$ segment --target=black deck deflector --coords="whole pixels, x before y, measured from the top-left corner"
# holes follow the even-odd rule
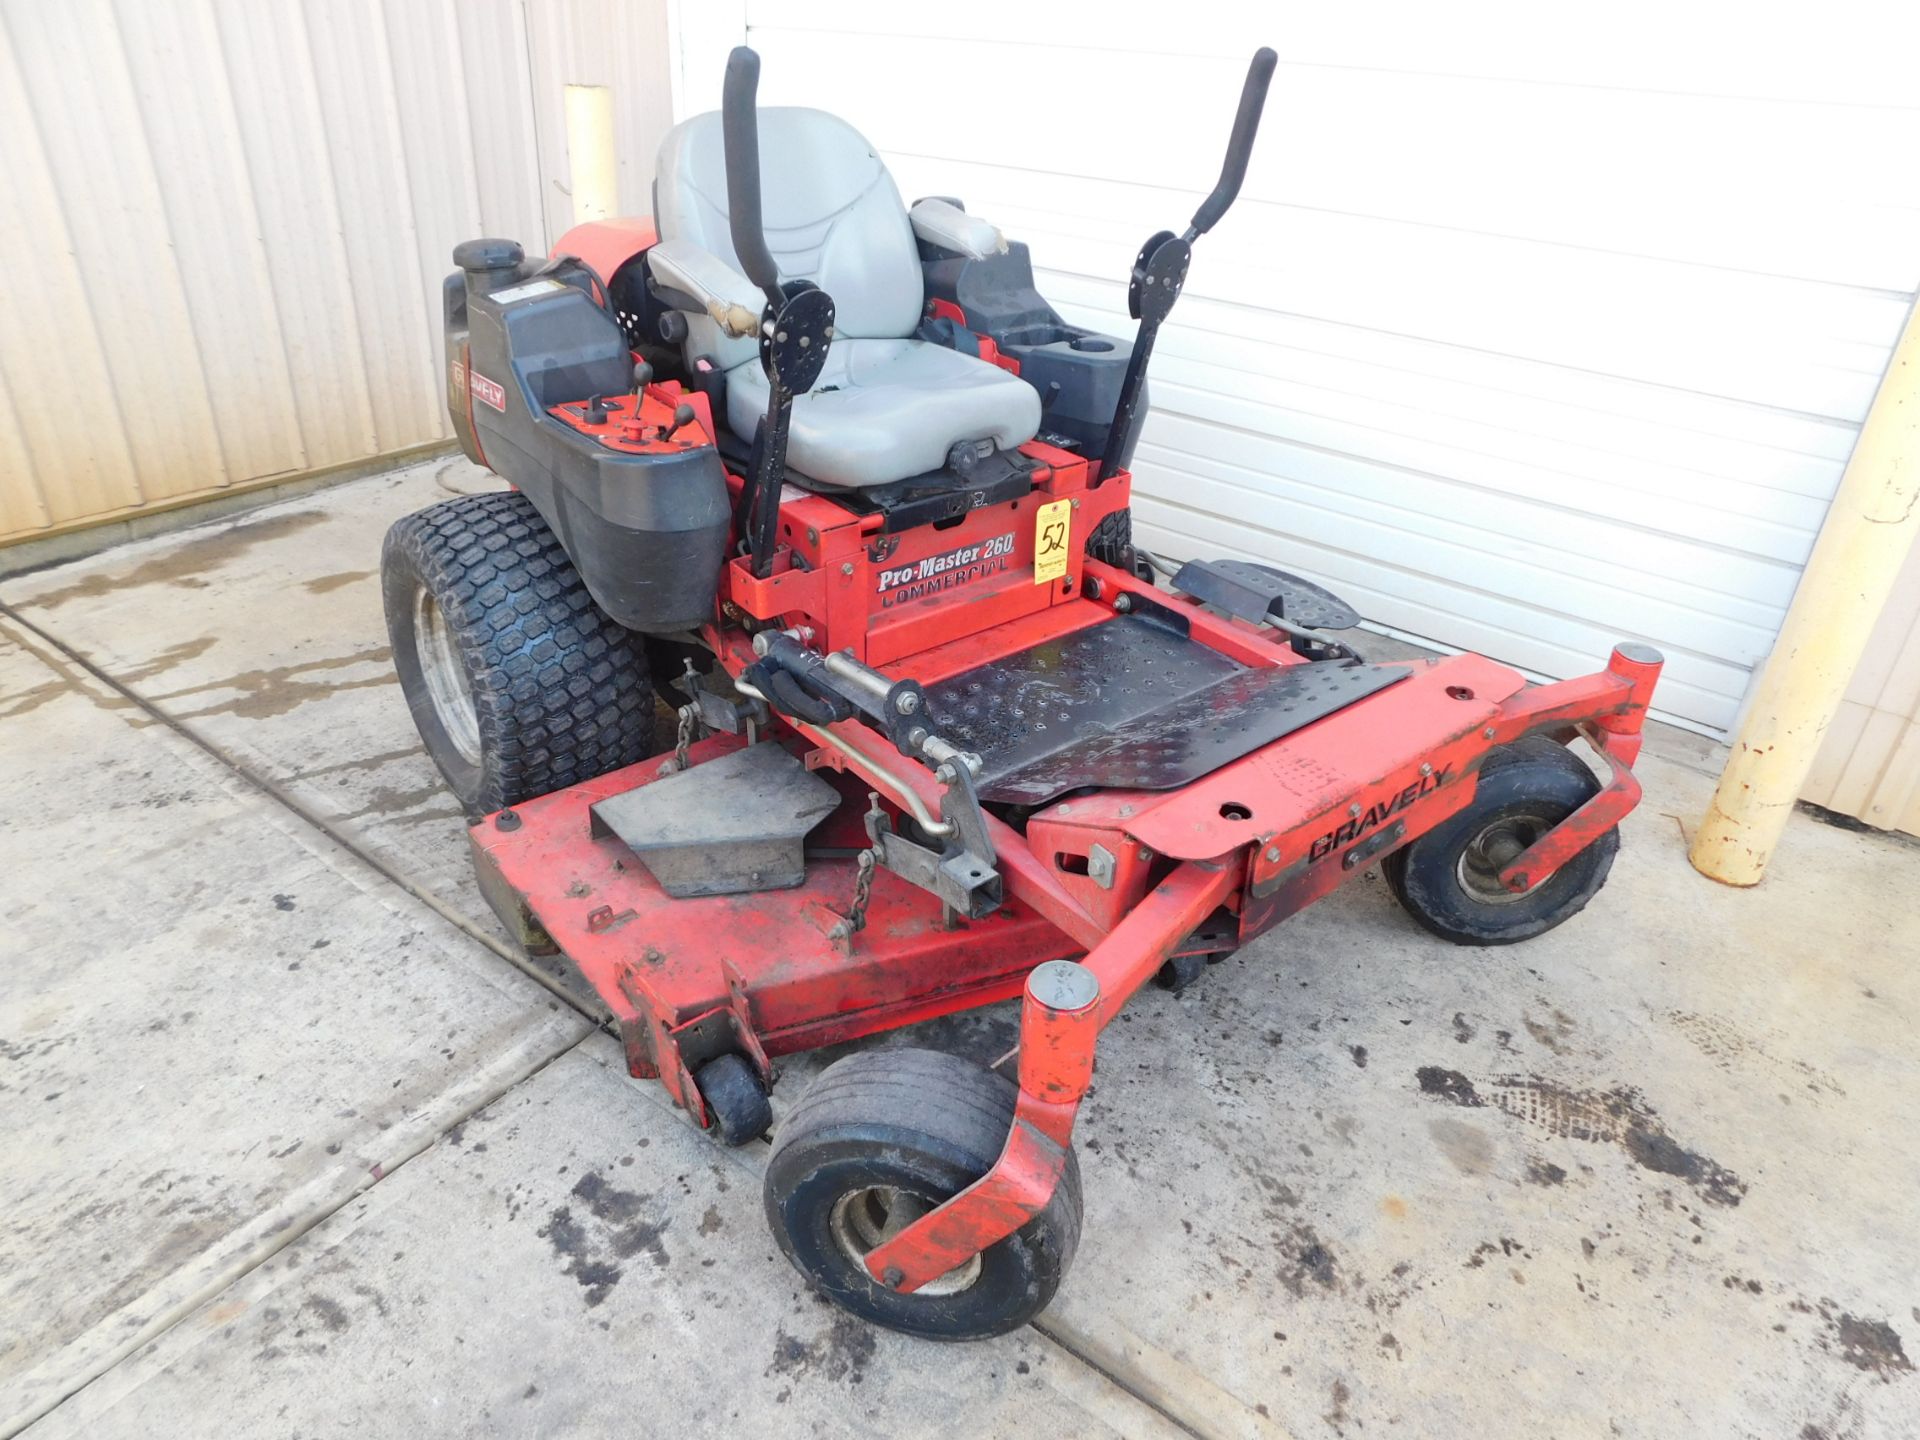
[[[1305,578],[1252,562],[1216,559],[1188,561],[1172,579],[1174,588],[1236,617],[1260,624],[1269,615],[1312,629],[1339,630],[1357,627],[1361,617],[1348,603]]]
[[[1405,667],[1316,663],[1252,669],[1148,619],[1124,615],[928,686],[925,694],[942,736],[984,758],[978,790],[983,801],[1036,805],[1081,787],[1163,790],[1180,787],[1407,676]]]

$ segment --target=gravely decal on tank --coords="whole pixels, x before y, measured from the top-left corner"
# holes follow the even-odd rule
[[[1316,839],[1309,851],[1309,862],[1321,860],[1335,850],[1372,830],[1395,814],[1408,808],[1422,797],[1446,783],[1453,775],[1453,767],[1449,765],[1434,771],[1382,801],[1373,804],[1362,813]]]
[[[478,400],[497,411],[505,413],[506,392],[501,385],[469,367],[468,374],[468,383],[471,394]]]
[[[920,598],[1006,570],[1016,547],[1016,533],[1010,532],[896,567],[879,570],[876,587],[884,596],[882,607]]]

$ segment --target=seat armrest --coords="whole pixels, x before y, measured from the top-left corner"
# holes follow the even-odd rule
[[[648,253],[649,269],[657,291],[674,308],[707,315],[730,337],[756,336],[765,299],[764,292],[726,261],[683,239],[658,242]]]
[[[973,259],[982,259],[1007,252],[1007,243],[999,228],[982,218],[969,215],[957,205],[938,197],[918,200],[909,212],[912,228],[917,238],[927,243]]]

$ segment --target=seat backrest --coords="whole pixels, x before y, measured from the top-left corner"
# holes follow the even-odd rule
[[[813,108],[770,107],[758,111],[763,220],[768,245],[784,280],[808,279],[829,293],[835,304],[837,334],[853,338],[896,338],[910,335],[921,318],[924,290],[917,246],[897,187],[871,145],[843,119]],[[656,227],[662,240],[686,240],[739,268],[730,237],[721,115],[715,112],[692,117],[666,134],[659,152],[655,190]],[[710,355],[724,370],[758,353],[755,340],[729,338],[706,316],[691,316],[687,355]]]

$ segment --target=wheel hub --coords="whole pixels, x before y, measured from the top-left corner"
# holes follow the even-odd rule
[[[1517,892],[1507,888],[1500,879],[1501,872],[1536,842],[1556,822],[1543,816],[1521,814],[1501,816],[1479,831],[1462,850],[1456,868],[1460,885],[1476,901],[1492,904],[1508,904],[1524,899],[1530,891]]]
[[[446,616],[424,584],[415,589],[413,606],[414,634],[423,679],[435,715],[451,744],[464,760],[477,767],[481,762],[480,727],[466,672]]]
[[[867,1255],[933,1209],[937,1203],[894,1188],[881,1186],[860,1189],[842,1196],[833,1207],[830,1223],[834,1236],[844,1253],[864,1271]],[[982,1261],[977,1253],[958,1266],[920,1287],[913,1294],[928,1297],[948,1296],[967,1290],[980,1276]]]

